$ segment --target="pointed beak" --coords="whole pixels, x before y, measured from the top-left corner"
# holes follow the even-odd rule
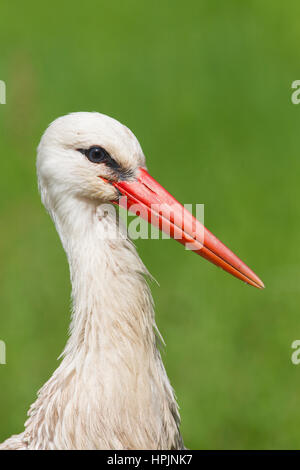
[[[118,204],[146,220],[184,245],[188,248],[226,271],[246,283],[258,288],[264,288],[264,284],[254,272],[248,267],[220,241],[210,232],[185,208],[154,179],[149,174],[143,167],[138,170],[138,177],[137,181],[130,182],[122,181],[114,182],[113,184],[121,194]]]

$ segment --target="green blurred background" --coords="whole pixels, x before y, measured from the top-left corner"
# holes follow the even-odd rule
[[[143,260],[161,286],[153,285],[157,322],[167,344],[164,361],[181,408],[182,430],[186,446],[196,449],[300,448],[300,367],[291,363],[291,341],[300,338],[300,268],[299,139],[300,107],[291,103],[291,83],[299,78],[300,2],[260,1],[122,1],[48,2],[22,2],[5,2],[0,8],[0,79],[7,83],[7,105],[0,105],[0,221],[0,338],[7,344],[7,365],[0,365],[0,440],[22,431],[26,413],[38,390],[57,366],[57,358],[65,345],[69,320],[70,286],[67,262],[53,224],[41,205],[36,183],[35,164],[36,147],[43,130],[56,117],[74,111],[99,111],[115,117],[132,129],[140,141],[146,155],[149,171],[183,203],[205,203],[205,225],[249,264],[266,283],[265,292],[250,288],[170,240],[145,240],[135,242]]]

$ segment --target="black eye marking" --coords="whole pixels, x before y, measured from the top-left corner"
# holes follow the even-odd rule
[[[78,149],[79,151],[85,155],[88,159],[90,161],[93,163],[104,163],[115,169],[119,168],[119,166],[117,163],[103,147],[97,146],[93,146],[88,149]]]
[[[119,179],[127,179],[133,177],[132,171],[127,169],[122,168],[111,156],[103,147],[99,146],[93,146],[87,149],[76,149],[88,158],[90,162],[98,164],[103,163],[107,165],[110,169],[114,171]]]

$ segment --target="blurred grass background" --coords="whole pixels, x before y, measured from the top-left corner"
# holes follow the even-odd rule
[[[0,440],[22,431],[26,411],[35,398],[37,390],[53,373],[67,337],[70,287],[67,262],[53,225],[40,203],[35,175],[35,152],[41,133],[54,118],[72,111],[99,111],[115,117],[132,129],[139,139],[146,155],[149,171],[183,203],[205,203],[205,224],[260,275],[267,287],[263,292],[250,288],[185,250],[172,240],[149,240],[136,242],[143,260],[162,287],[153,286],[158,325],[167,343],[164,361],[181,408],[182,430],[186,446],[195,449],[299,448],[300,424],[300,367],[290,362],[292,340],[300,339],[300,270],[299,137],[300,107],[291,103],[291,83],[299,77],[300,4],[295,1],[165,1],[87,1],[80,3],[53,0],[42,4],[29,0],[25,3],[7,2],[1,5],[0,34],[0,79],[7,83],[7,105],[0,105],[0,221],[0,338],[7,344],[7,365],[0,366]]]

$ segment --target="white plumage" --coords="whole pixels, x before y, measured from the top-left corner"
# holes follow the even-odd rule
[[[144,155],[136,138],[127,128],[111,118],[97,113],[75,113],[55,120],[46,131],[38,148],[37,171],[42,200],[53,219],[68,258],[72,283],[73,312],[69,339],[65,348],[61,364],[38,394],[38,398],[30,409],[24,432],[5,441],[0,448],[5,449],[166,449],[182,447],[177,405],[159,353],[151,294],[145,279],[147,272],[132,243],[126,237],[122,240],[110,240],[109,229],[115,221],[109,215],[103,216],[100,204],[116,199],[116,190],[99,179],[99,166],[90,163],[77,149],[100,144],[124,165],[132,170],[145,164]],[[109,172],[103,164],[101,175],[109,178]],[[107,224],[107,232],[103,231],[102,224]],[[103,240],[103,233],[107,233],[107,238]]]

